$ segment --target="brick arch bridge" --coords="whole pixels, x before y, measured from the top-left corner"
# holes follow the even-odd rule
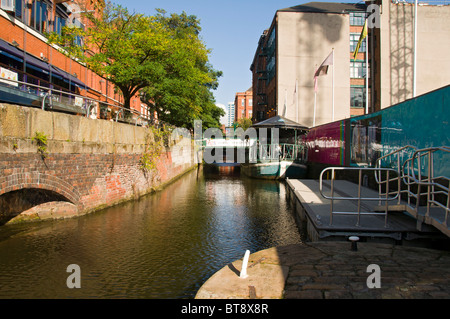
[[[191,169],[197,167],[193,154],[194,147],[190,138],[177,140],[177,146],[182,152],[172,152],[173,144],[154,162],[157,169],[146,171],[142,168],[142,158],[148,147],[148,137],[151,132],[145,127],[101,120],[94,120],[83,117],[0,103],[0,225],[10,217],[21,217],[21,221],[31,220],[35,214],[42,220],[79,216],[109,207],[148,194]],[[47,156],[43,157],[38,152],[34,137],[39,131],[47,137]]]
[[[38,172],[23,172],[0,177],[0,196],[8,193],[25,189],[38,189],[51,191],[65,198],[70,202],[82,210],[83,206],[81,202],[81,196],[77,189],[67,182],[56,176]]]

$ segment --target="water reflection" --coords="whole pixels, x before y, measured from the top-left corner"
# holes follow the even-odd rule
[[[192,298],[205,280],[228,263],[241,258],[247,249],[253,252],[270,247],[301,242],[300,236],[285,196],[285,186],[277,182],[254,180],[240,177],[238,173],[219,174],[215,172],[194,171],[175,182],[162,191],[137,201],[108,209],[102,212],[72,220],[25,225],[0,227],[0,298]],[[81,268],[81,289],[73,290],[67,288],[66,279],[70,274],[65,271],[69,264],[78,264]]]

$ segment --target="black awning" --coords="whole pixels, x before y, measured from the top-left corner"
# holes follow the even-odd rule
[[[69,83],[69,82],[78,86],[85,89],[88,89],[87,85],[77,78],[69,73],[59,68],[52,65],[52,71],[54,75],[55,73],[61,77],[62,77],[65,82]]]
[[[298,129],[309,130],[309,128],[301,124],[278,115],[262,122],[253,125],[252,127],[261,128],[265,127],[268,128],[285,128]]]
[[[15,47],[4,40],[0,39],[0,51],[4,51],[11,55],[26,61],[26,63],[43,70],[46,75],[51,71],[54,74],[62,78],[65,82],[74,84],[82,88],[89,89],[86,84],[81,81],[69,73],[61,69],[43,61]]]
[[[0,50],[4,50],[4,51],[21,59],[26,61],[27,64],[30,64],[43,70],[47,72],[48,74],[50,68],[49,64],[27,53],[24,53],[24,51],[17,48],[5,41],[0,39]]]

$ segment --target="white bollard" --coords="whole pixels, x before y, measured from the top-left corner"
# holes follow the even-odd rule
[[[358,242],[360,238],[356,236],[351,236],[350,238],[349,236],[349,240],[352,242],[351,249],[352,251],[356,251],[358,250],[357,247],[357,242]]]
[[[248,277],[247,272],[248,261],[250,256],[250,252],[251,251],[247,250],[244,257],[242,267],[242,269],[240,274],[240,278],[243,279],[247,278]]]

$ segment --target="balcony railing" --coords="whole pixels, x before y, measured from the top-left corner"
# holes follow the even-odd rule
[[[288,144],[284,143],[274,144],[261,144],[257,143],[256,146],[251,148],[249,160],[252,162],[256,162],[260,163],[282,161],[295,161],[306,162],[306,157],[307,153],[304,145]]]
[[[136,110],[124,108],[120,103],[111,103],[69,92],[58,89],[54,87],[50,88],[48,83],[39,81],[35,85],[36,78],[27,76],[27,82],[8,79],[0,79],[0,101],[20,104],[32,107],[37,107],[47,111],[57,111],[85,116],[94,119],[108,119],[113,121],[142,126],[169,127],[174,128],[170,124],[151,117]],[[9,96],[8,100],[5,96]],[[100,108],[100,112],[96,111]]]

